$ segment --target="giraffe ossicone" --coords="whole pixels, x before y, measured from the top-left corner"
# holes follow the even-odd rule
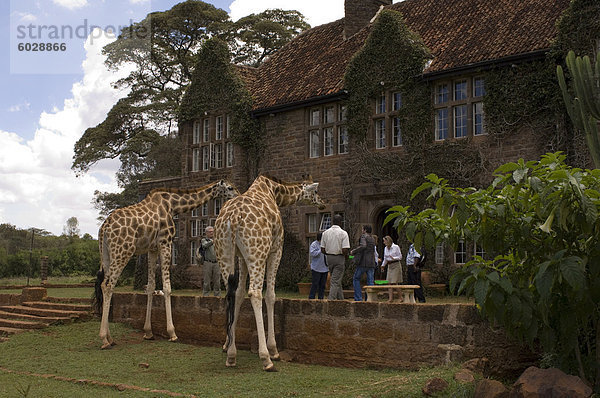
[[[227,339],[223,348],[227,351],[226,366],[235,366],[236,362],[235,329],[243,297],[246,293],[246,278],[250,276],[248,295],[253,308],[258,334],[259,356],[263,362],[263,369],[267,371],[275,371],[272,361],[279,359],[275,338],[274,325],[275,279],[282,252],[284,231],[279,206],[287,206],[302,201],[309,202],[321,208],[326,206],[317,193],[318,184],[311,180],[299,183],[286,183],[272,177],[260,175],[245,193],[229,201],[223,206],[215,223],[215,249],[222,275],[227,287]],[[265,303],[267,311],[267,333],[266,337],[262,314],[262,289],[266,277]],[[239,270],[235,269],[235,257],[239,258]]]
[[[239,194],[236,188],[228,182],[222,180],[194,189],[180,189],[170,188],[153,190],[139,203],[116,210],[109,215],[100,228],[98,237],[101,262],[96,283],[94,304],[97,312],[101,312],[100,336],[103,350],[115,344],[109,333],[108,317],[113,291],[118,279],[129,260],[135,254],[148,254],[148,283],[146,287],[147,305],[144,329],[144,339],[152,339],[151,317],[152,301],[155,291],[155,269],[159,260],[163,284],[162,296],[164,296],[165,303],[167,330],[170,342],[177,340],[172,320],[171,305],[171,288],[169,268],[171,264],[171,252],[175,229],[173,215],[191,211],[211,199],[218,198],[231,199]]]

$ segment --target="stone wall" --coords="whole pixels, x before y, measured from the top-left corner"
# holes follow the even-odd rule
[[[342,301],[319,301],[278,299],[275,308],[275,330],[279,351],[286,351],[296,362],[349,367],[376,367],[411,369],[486,356],[490,361],[492,372],[499,375],[515,375],[534,362],[537,357],[525,348],[507,339],[502,330],[492,329],[479,315],[473,305],[459,304],[397,304]],[[180,340],[210,346],[221,346],[225,339],[225,300],[220,298],[192,296],[172,296],[172,306],[175,329]],[[127,323],[142,330],[145,316],[146,295],[134,293],[116,293],[113,298],[112,321]],[[236,340],[238,348],[257,350],[257,337],[254,316],[249,300],[245,298],[241,311]],[[153,332],[160,336],[166,336],[164,301],[159,295],[153,302]]]

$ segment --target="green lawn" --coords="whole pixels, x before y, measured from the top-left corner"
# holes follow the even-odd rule
[[[0,397],[37,396],[50,397],[110,397],[114,396],[139,397],[164,397],[167,393],[139,391],[132,388],[162,390],[187,396],[216,397],[422,397],[421,387],[431,377],[440,377],[449,382],[451,388],[439,396],[468,397],[472,395],[472,387],[460,385],[452,378],[457,366],[431,368],[413,371],[335,368],[284,362],[276,362],[277,373],[264,373],[257,355],[243,350],[238,351],[237,368],[225,368],[225,355],[219,347],[203,347],[179,343],[170,343],[165,340],[143,341],[141,332],[120,324],[111,324],[111,332],[119,344],[109,350],[100,350],[98,334],[99,321],[94,321],[58,326],[13,336],[6,342],[0,344]],[[120,384],[130,385],[121,393],[115,387]],[[99,382],[110,384],[102,386]]]

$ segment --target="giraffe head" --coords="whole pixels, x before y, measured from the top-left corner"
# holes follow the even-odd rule
[[[319,183],[305,182],[301,184],[302,190],[298,199],[298,201],[303,201],[308,202],[317,206],[321,209],[325,209],[325,204],[318,194],[317,191]]]
[[[227,200],[231,199],[239,195],[240,193],[236,187],[232,184],[225,180],[221,180],[215,184],[214,189],[215,197],[221,197]]]

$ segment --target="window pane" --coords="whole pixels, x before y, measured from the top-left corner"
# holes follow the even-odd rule
[[[435,140],[443,140],[447,139],[448,133],[448,110],[449,109],[446,108],[437,110],[435,117]]]
[[[226,138],[230,138],[230,115],[227,115],[226,118]]]
[[[310,124],[311,126],[315,126],[320,124],[320,111],[317,109],[313,109],[315,110],[311,110],[310,117]]]
[[[378,149],[385,148],[386,146],[386,140],[385,123],[385,119],[378,119],[375,121],[376,143],[376,148]]]
[[[223,166],[223,145],[221,144],[215,144],[214,147],[215,164],[214,167],[218,168],[222,168]]]
[[[385,113],[386,111],[386,102],[385,93],[382,93],[376,100],[376,113],[378,114]]]
[[[348,153],[348,138],[347,127],[345,126],[339,126],[338,129],[338,152],[339,154],[343,154]]]
[[[332,123],[335,121],[334,112],[334,107],[332,106],[325,108],[325,124]]]
[[[435,263],[438,264],[443,264],[444,260],[444,246],[443,241],[442,243],[438,243],[436,246],[435,253]]]
[[[223,118],[222,116],[218,116],[216,120],[216,140],[221,140],[223,136],[223,128],[224,130]]]
[[[198,144],[200,141],[200,129],[201,125],[199,121],[194,121],[193,126],[193,131],[192,144]]]
[[[347,109],[346,105],[340,105],[339,108],[339,121],[343,121],[347,120]]]
[[[202,216],[206,217],[207,215],[208,217],[208,202],[205,202],[202,206]]]
[[[203,140],[206,144],[207,141],[208,143],[210,139],[209,130],[209,119],[204,119],[203,122]]]
[[[436,104],[442,104],[448,102],[448,93],[449,89],[448,88],[448,84],[441,84],[436,86],[436,90],[435,101]]]
[[[465,80],[459,80],[461,81],[456,81],[454,84],[454,100],[463,100],[467,98],[467,81]]]
[[[209,146],[203,146],[202,149],[202,158],[203,156],[202,163],[202,169],[205,171],[209,169],[210,165],[210,155]]]
[[[218,198],[214,199],[214,214],[215,216],[219,215],[222,205],[222,200],[221,198]]]
[[[200,169],[200,149],[198,148],[194,148],[192,152],[192,171],[195,172],[199,171]]]
[[[484,78],[474,78],[473,81],[473,96],[476,97],[484,96],[486,94],[485,89]]]
[[[234,150],[233,143],[231,142],[229,142],[225,145],[227,145],[226,162],[227,167],[232,167],[234,162]]]
[[[480,135],[485,134],[484,123],[484,118],[483,103],[479,102],[473,104],[473,127],[474,135]]]
[[[454,122],[455,138],[462,138],[467,136],[467,105],[462,105],[460,106],[454,107]]]
[[[395,146],[401,146],[402,144],[402,140],[400,122],[400,118],[395,116],[392,120],[392,125],[393,129],[392,134],[392,145]]]
[[[318,130],[314,130],[309,132],[310,138],[309,136],[310,141],[309,146],[310,144],[310,157],[313,158],[319,157],[320,153],[319,132]]]
[[[216,148],[214,144],[210,144],[210,166],[211,168],[215,168],[216,164]]]
[[[320,229],[322,231],[327,229],[331,227],[331,213],[324,213],[322,216],[321,220]]]
[[[333,129],[334,128],[330,127],[324,129],[324,156],[326,156],[333,155],[334,151],[333,150]]]
[[[309,214],[307,215],[308,221],[307,219],[308,232],[311,233],[318,232],[317,214]]]
[[[393,110],[396,111],[400,109],[402,105],[402,98],[401,93],[397,93],[399,92],[393,94]]]
[[[466,247],[465,242],[461,240],[458,244],[457,249],[455,252],[455,263],[458,264],[462,264],[466,263]]]

